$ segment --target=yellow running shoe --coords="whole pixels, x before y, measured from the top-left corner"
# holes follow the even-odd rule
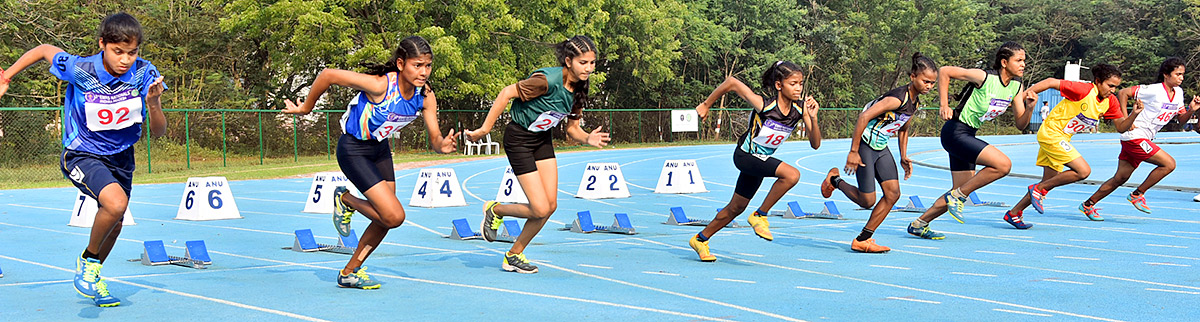
[[[747,218],[748,223],[752,226],[756,235],[768,241],[773,241],[773,236],[769,229],[769,224],[768,220],[766,216],[752,215]]]
[[[698,237],[694,235],[689,241],[690,246],[696,251],[699,256],[701,261],[706,262],[712,262],[716,260],[716,257],[710,254],[709,249],[708,242],[706,241],[702,242],[698,240]]]

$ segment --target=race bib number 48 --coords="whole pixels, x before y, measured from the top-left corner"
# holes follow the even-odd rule
[[[402,115],[394,113],[389,113],[388,119],[371,133],[376,140],[382,141],[386,139],[395,131],[404,127],[416,119],[416,115]]]
[[[534,132],[540,132],[548,130],[558,125],[559,122],[569,114],[553,111],[546,111],[539,115],[528,128],[529,131]]]
[[[991,99],[988,106],[988,110],[982,115],[979,118],[980,121],[988,121],[993,119],[1004,113],[1012,102],[1010,100],[996,99]]]
[[[84,105],[88,130],[94,131],[115,130],[123,129],[143,121],[143,101],[136,90],[130,90],[116,94],[86,93],[84,97]]]
[[[1076,116],[1069,121],[1063,129],[1063,132],[1067,134],[1071,134],[1090,131],[1096,127],[1098,120],[1094,119],[1088,118],[1081,113]]]
[[[794,130],[794,127],[789,127],[773,120],[766,120],[763,124],[758,134],[752,141],[757,144],[765,147],[774,149],[779,147],[791,134]]]

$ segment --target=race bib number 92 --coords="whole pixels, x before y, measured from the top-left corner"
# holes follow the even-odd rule
[[[118,130],[143,122],[143,101],[136,90],[129,90],[115,94],[87,93],[84,96],[84,109],[86,114],[87,128],[93,131]]]

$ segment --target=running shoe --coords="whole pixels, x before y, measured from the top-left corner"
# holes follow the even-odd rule
[[[1032,185],[1028,186],[1028,191],[1030,195],[1030,199],[1032,204],[1036,211],[1040,214],[1044,214],[1044,211],[1042,202],[1048,192],[1048,191],[1040,189],[1036,183]]]
[[[748,223],[752,226],[756,235],[768,241],[773,241],[773,236],[769,229],[769,224],[768,220],[766,216],[752,215],[747,218]]]
[[[351,274],[342,275],[339,271],[339,274],[337,281],[339,287],[346,288],[373,289],[377,289],[381,287],[380,283],[377,282],[370,279],[369,275],[365,271],[367,267],[356,268]]]
[[[943,197],[945,201],[948,208],[948,211],[955,220],[960,223],[964,223],[963,218],[962,212],[964,211],[966,203],[966,198],[955,197],[952,192],[946,192]]]
[[[839,176],[839,170],[836,168],[831,168],[828,173],[824,181],[822,182],[820,187],[822,196],[825,198],[830,198],[837,187],[832,184],[831,179],[835,176]]]
[[[1098,213],[1099,208],[1097,208],[1093,205],[1094,206],[1086,206],[1081,204],[1078,209],[1080,211],[1084,213],[1087,218],[1093,221],[1102,221],[1104,220]]]
[[[1150,208],[1146,204],[1145,200],[1144,195],[1139,195],[1135,197],[1135,196],[1131,194],[1127,196],[1127,201],[1129,201],[1136,209],[1145,213],[1150,214],[1151,212]]]
[[[865,253],[884,253],[890,251],[889,247],[878,245],[875,242],[873,238],[871,238],[864,241],[859,241],[856,239],[852,240],[851,247],[852,250]]]
[[[693,235],[689,241],[689,245],[696,251],[701,261],[706,262],[712,262],[716,260],[716,257],[712,255],[709,250],[708,241],[699,241],[697,236]]]
[[[1013,215],[1011,210],[1006,212],[1006,215],[1004,216],[1004,220],[1013,226],[1018,229],[1029,229],[1034,225],[1023,222],[1023,217],[1021,212],[1019,212],[1015,215]]]
[[[346,237],[350,236],[352,227],[351,226],[351,221],[355,210],[342,201],[342,196],[349,191],[345,186],[338,186],[333,193],[334,203],[333,223],[335,228],[341,236]]]
[[[907,232],[912,235],[925,239],[940,240],[945,238],[944,234],[936,232],[931,230],[928,225],[919,228],[910,223],[907,229]]]
[[[77,292],[85,297],[92,299],[97,306],[104,307],[113,307],[120,305],[120,300],[112,296],[107,289],[107,285],[99,275],[103,265],[96,259],[89,258],[85,260],[82,256],[77,259],[77,265],[76,274],[74,280],[74,286]]]
[[[484,204],[483,211],[484,217],[481,224],[482,236],[486,241],[491,242],[497,240],[498,231],[503,224],[503,220],[501,215],[495,213],[493,208],[500,203],[494,201],[489,201]]]
[[[538,272],[538,267],[530,263],[523,254],[510,254],[506,253],[502,264],[502,268],[507,271],[525,274],[532,274]]]

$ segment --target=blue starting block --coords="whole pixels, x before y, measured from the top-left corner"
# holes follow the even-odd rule
[[[4,277],[3,276],[3,273],[1,268],[0,270],[0,278]]]
[[[632,235],[637,234],[629,219],[627,214],[621,213],[616,213],[613,224],[610,226],[595,225],[592,219],[589,211],[582,211],[577,213],[577,218],[571,224],[567,224],[562,230],[568,230],[573,232],[582,233],[602,232],[626,234]]]
[[[894,206],[892,210],[904,212],[915,212],[924,213],[928,208],[924,205],[919,196],[914,195],[909,197],[909,204],[903,207]]]
[[[176,265],[199,269],[204,269],[213,263],[207,251],[204,241],[200,240],[190,241],[185,241],[185,253],[184,257],[171,256],[167,255],[164,244],[162,240],[144,241],[144,251],[139,259],[132,259],[128,261],[135,262],[139,261],[144,265],[150,266],[167,265]]]
[[[814,213],[805,212],[796,200],[787,203],[787,209],[781,212],[774,212],[770,215],[781,216],[786,219],[843,219],[843,218],[836,206],[832,201],[825,202],[822,211]]]
[[[358,239],[354,230],[351,231],[349,236],[339,236],[338,243],[334,245],[320,244],[316,241],[311,229],[295,230],[294,246],[290,247],[286,247],[283,249],[290,249],[297,252],[316,252],[320,251],[338,253],[352,255],[358,247]]]
[[[969,197],[966,204],[972,206],[986,206],[1003,207],[1007,207],[1008,205],[1002,202],[990,201],[981,201],[976,192],[972,191],[969,195]]]
[[[481,233],[473,231],[466,218],[452,220],[451,234],[447,238],[458,240],[464,240],[483,239]],[[512,243],[521,233],[521,228],[519,222],[515,220],[505,220],[495,241],[507,242]]]
[[[683,207],[671,207],[669,216],[668,217],[668,221],[664,224],[677,225],[705,226],[712,221],[708,220],[689,219],[682,208]],[[746,227],[739,224],[736,221],[731,221],[726,227],[735,228]]]

